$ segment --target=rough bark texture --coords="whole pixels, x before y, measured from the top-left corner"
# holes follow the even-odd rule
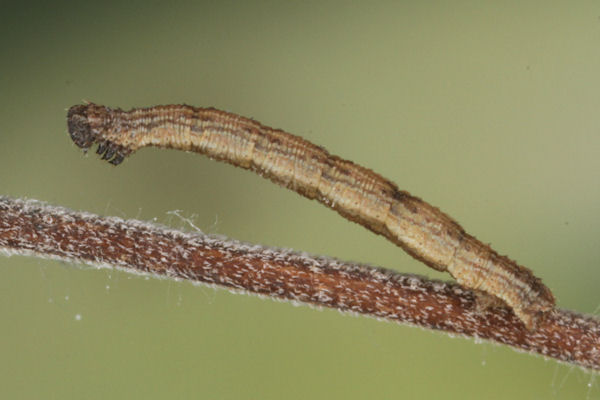
[[[106,267],[115,267],[132,272],[179,278],[272,297],[337,309],[493,341],[591,369],[600,371],[600,320],[569,311],[553,309],[534,331],[527,329],[509,308],[501,307],[482,309],[478,306],[475,293],[456,284],[430,280],[416,276],[396,273],[388,270],[259,246],[199,234],[186,233],[134,220],[127,221],[113,217],[103,217],[46,205],[36,201],[0,197],[0,251],[8,255],[23,254]]]

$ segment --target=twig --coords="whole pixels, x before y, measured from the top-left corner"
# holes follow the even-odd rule
[[[474,293],[456,284],[432,280],[373,267],[347,263],[332,259],[273,249],[195,233],[186,233],[138,221],[98,216],[51,206],[35,201],[0,197],[0,251],[8,255],[19,254],[58,259],[104,267],[115,267],[131,272],[178,278],[276,298],[323,306],[467,336],[490,340],[594,370],[600,370],[600,320],[565,310],[554,309],[532,332],[508,308],[479,309]]]

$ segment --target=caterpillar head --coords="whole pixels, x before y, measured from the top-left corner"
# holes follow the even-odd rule
[[[111,131],[105,125],[111,121],[110,114],[112,110],[102,106],[98,106],[92,103],[72,106],[69,110],[67,116],[68,130],[71,138],[76,145],[86,151],[94,144],[99,144],[96,153],[100,155],[102,159],[107,161],[114,165],[120,164],[126,156],[130,154],[131,150],[105,137],[107,131]]]
[[[98,134],[91,130],[87,114],[88,109],[88,105],[76,105],[69,108],[67,116],[69,134],[74,143],[79,147],[86,150],[93,145]]]

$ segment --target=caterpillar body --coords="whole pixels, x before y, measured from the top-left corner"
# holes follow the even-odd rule
[[[71,138],[77,146],[86,150],[97,143],[97,153],[116,166],[133,152],[145,146],[152,146],[196,152],[255,172],[310,199],[315,199],[348,219],[357,223],[395,243],[416,259],[437,270],[448,271],[462,286],[494,296],[509,306],[529,329],[534,329],[539,319],[554,308],[555,300],[550,290],[530,270],[503,256],[465,231],[458,223],[434,206],[398,188],[395,184],[369,169],[331,154],[326,150],[298,136],[263,125],[252,119],[211,108],[199,108],[186,105],[169,105],[134,109],[126,111],[89,103],[71,107],[68,112],[68,127]]]

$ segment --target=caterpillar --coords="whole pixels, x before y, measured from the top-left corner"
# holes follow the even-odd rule
[[[395,184],[369,169],[331,154],[326,150],[298,136],[266,126],[252,119],[212,108],[199,108],[187,105],[166,105],[125,111],[91,103],[72,106],[68,112],[68,130],[74,144],[87,151],[94,143],[101,158],[115,165],[119,164],[128,156],[142,147],[151,146],[197,152],[214,159],[253,171],[278,184],[325,205],[349,220],[357,223],[395,243],[416,259],[437,270],[449,272],[460,284],[479,293],[485,293],[503,301],[529,329],[534,329],[539,320],[554,307],[555,302],[553,294],[532,271],[501,255],[465,231],[457,222],[437,208],[399,188]]]

